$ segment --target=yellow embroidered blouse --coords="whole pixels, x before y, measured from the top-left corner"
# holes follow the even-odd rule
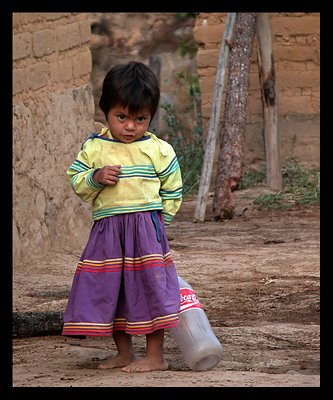
[[[101,132],[92,134],[83,144],[81,150],[78,154],[76,159],[67,170],[71,185],[77,195],[85,201],[92,201],[92,219],[96,220],[113,215],[127,213],[154,210],[161,210],[166,225],[169,224],[179,209],[182,201],[182,181],[180,167],[174,150],[172,146],[152,133],[148,132],[140,139],[131,143],[123,143],[113,138],[109,130],[105,127]],[[115,186],[102,185],[93,180],[93,175],[96,169],[101,168],[106,165],[121,165],[121,170],[118,176],[119,180]]]

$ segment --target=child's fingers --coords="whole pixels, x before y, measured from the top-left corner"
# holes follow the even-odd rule
[[[109,165],[111,166],[107,166],[105,167],[106,171],[111,172],[109,171],[116,172],[120,172],[121,166],[119,165]]]
[[[105,180],[105,184],[110,185],[114,185],[118,182],[119,178],[118,179],[118,174],[120,170],[120,166],[108,166],[105,170],[105,177],[104,175]]]

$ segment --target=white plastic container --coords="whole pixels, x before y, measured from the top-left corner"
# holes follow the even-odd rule
[[[179,325],[170,329],[170,333],[179,347],[187,364],[192,371],[202,371],[210,369],[216,366],[221,359],[223,350],[221,344],[215,335],[213,331],[206,315],[195,293],[190,285],[185,280],[178,276],[178,279],[180,287],[181,301],[179,316],[180,321]]]

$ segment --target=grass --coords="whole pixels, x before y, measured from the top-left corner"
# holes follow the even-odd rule
[[[256,170],[248,170],[244,175],[240,183],[239,188],[240,189],[244,189],[250,187],[256,186],[264,181],[265,176],[265,172]]]
[[[279,193],[269,194],[265,193],[260,195],[254,200],[254,204],[267,209],[290,209],[297,205],[308,207],[314,205],[320,205],[320,172],[319,168],[305,170],[297,160],[291,159],[282,167],[282,189]],[[257,185],[263,182],[265,174],[263,172],[251,170],[246,173],[241,183],[240,188],[244,189],[244,188]]]

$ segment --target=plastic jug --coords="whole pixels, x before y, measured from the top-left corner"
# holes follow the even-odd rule
[[[178,276],[180,288],[181,302],[179,314],[180,324],[170,329],[170,333],[179,347],[187,364],[192,371],[202,371],[210,369],[216,366],[221,359],[223,350],[221,344],[215,335],[213,331],[206,315],[195,293],[190,285],[185,280]]]

